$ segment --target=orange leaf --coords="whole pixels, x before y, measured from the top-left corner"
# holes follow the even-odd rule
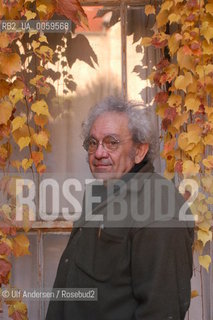
[[[15,161],[11,161],[11,165],[19,171],[21,164],[21,162],[17,160],[13,160]]]
[[[0,80],[0,99],[3,97],[8,95],[10,90],[10,84],[4,80]]]
[[[18,234],[13,240],[13,248],[14,256],[18,257],[21,256],[30,254],[29,249],[29,239],[23,234]]]
[[[165,25],[166,25],[166,24],[168,21],[168,16],[169,14],[167,10],[160,10],[160,11],[156,17],[157,27],[160,28]]]
[[[194,298],[200,295],[198,293],[197,291],[198,290],[192,290],[191,293],[191,298]]]
[[[155,14],[155,7],[152,5],[146,5],[145,8],[145,13],[146,15]]]
[[[45,172],[46,170],[46,165],[42,164],[39,164],[37,167],[37,172],[41,174]]]
[[[46,132],[45,131],[41,131],[37,134],[35,134],[34,133],[33,138],[35,142],[38,146],[44,146],[46,149],[48,141],[48,136]]]
[[[78,0],[56,0],[56,13],[63,15],[78,25],[81,25],[82,20],[81,16],[82,15],[86,20],[83,21],[83,22],[87,27],[88,25],[87,16],[85,13]],[[78,13],[81,13],[81,15],[80,14]]]
[[[34,151],[32,152],[32,156],[33,162],[34,162],[36,167],[37,167],[39,163],[43,160],[43,153],[42,152],[38,152]]]
[[[44,115],[41,115],[41,113],[38,117],[37,113],[34,117],[34,122],[35,120],[36,125],[40,126],[42,129],[48,122],[48,117]]]
[[[10,77],[16,73],[17,72],[21,70],[21,61],[20,56],[16,53],[0,53],[0,72],[9,76]]]
[[[8,47],[9,43],[10,43],[10,39],[7,33],[1,32],[0,35],[0,44],[1,48],[5,48]]]
[[[11,267],[12,267],[10,262],[4,259],[0,258],[0,284],[7,284],[9,281]]]
[[[13,108],[11,103],[7,101],[2,101],[0,104],[0,124],[7,124],[7,122],[11,116],[12,112],[12,110]]]

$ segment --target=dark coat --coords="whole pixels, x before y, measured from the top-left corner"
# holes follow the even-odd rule
[[[140,172],[135,174],[133,178],[137,180],[137,185],[131,184],[132,178],[124,181],[125,188],[117,190],[111,186],[112,193],[103,196],[104,200],[92,210],[93,216],[102,213],[105,218],[107,214],[107,207],[114,199],[116,211],[120,205],[117,201],[120,196],[126,201],[128,214],[124,220],[111,223],[104,218],[104,228],[100,229],[90,222],[80,221],[78,225],[83,224],[84,227],[77,227],[73,229],[67,246],[60,261],[54,286],[56,288],[97,288],[98,294],[97,301],[51,301],[47,313],[46,320],[157,320],[183,320],[190,303],[190,296],[191,292],[190,281],[192,274],[192,251],[193,233],[192,228],[188,228],[185,222],[178,222],[178,213],[184,201],[178,192],[174,193],[175,201],[174,206],[175,217],[164,219],[164,215],[171,207],[168,203],[168,194],[164,190],[160,196],[155,184],[156,179],[163,180],[159,175],[152,173],[150,165],[145,165]],[[136,210],[142,212],[148,209],[143,207],[147,194],[151,194],[150,201],[151,211],[146,219],[136,221],[133,217]],[[147,181],[151,181],[155,189],[148,193],[144,192]],[[160,210],[163,215],[155,217],[156,209]],[[156,204],[155,194],[159,194],[157,200],[163,200]],[[133,200],[130,206],[130,192]],[[149,172],[142,176],[142,172]]]

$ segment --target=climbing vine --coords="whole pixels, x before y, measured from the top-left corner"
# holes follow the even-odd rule
[[[60,73],[54,70],[54,65],[60,59],[61,47],[65,48],[62,68],[71,64],[67,58],[68,42],[71,43],[71,33],[57,33],[57,44],[53,44],[54,33],[46,35],[38,30],[26,32],[22,30],[3,30],[3,22],[16,21],[22,21],[27,27],[27,22],[38,21],[48,21],[56,19],[63,21],[65,17],[73,22],[72,29],[77,25],[87,25],[87,17],[78,0],[67,1],[49,0],[0,0],[1,31],[0,36],[0,168],[2,173],[0,181],[0,187],[2,194],[0,206],[0,287],[10,289],[10,283],[12,268],[11,258],[29,254],[29,240],[25,233],[30,229],[29,217],[30,213],[28,207],[24,205],[23,214],[23,221],[17,222],[16,216],[17,208],[16,193],[16,181],[27,172],[34,174],[41,174],[46,171],[45,158],[46,152],[51,152],[50,135],[47,126],[52,114],[47,102],[50,96],[54,96],[54,81],[60,77]],[[1,301],[7,303],[9,317],[15,320],[22,319],[28,319],[26,306],[21,299],[7,299],[2,294]],[[65,93],[75,89],[75,84],[71,76],[64,72]],[[17,171],[16,176],[7,173]]]
[[[170,179],[176,175],[180,181],[186,178],[193,179],[198,187],[198,194],[191,207],[195,220],[196,237],[194,247],[199,254],[199,264],[208,271],[211,260],[210,255],[202,253],[207,243],[212,240],[212,214],[211,207],[213,203],[213,178],[212,174],[213,164],[212,148],[213,144],[213,64],[212,56],[213,52],[213,2],[200,0],[165,0],[157,7],[150,5],[145,6],[145,11],[148,16],[156,15],[153,36],[142,38],[141,46],[152,46],[161,50],[161,58],[150,76],[151,82],[158,87],[158,92],[154,98],[157,105],[157,113],[161,119],[161,128],[163,144],[163,150],[161,154],[166,163],[165,176]],[[184,197],[189,198],[194,191],[190,188],[184,192]]]

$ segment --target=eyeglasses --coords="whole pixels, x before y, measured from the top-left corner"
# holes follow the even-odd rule
[[[108,135],[103,138],[102,142],[99,141],[92,137],[90,137],[84,141],[83,146],[85,150],[89,153],[93,153],[97,150],[99,145],[102,145],[105,150],[108,151],[108,152],[117,150],[120,144],[123,143],[127,142],[127,141],[132,139],[133,138],[129,138],[125,140],[121,141],[114,137],[115,136]]]

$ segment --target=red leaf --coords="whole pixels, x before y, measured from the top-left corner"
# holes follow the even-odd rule
[[[155,102],[160,103],[166,103],[168,99],[168,93],[166,92],[160,92],[156,94],[155,98]]]
[[[171,125],[171,120],[166,118],[165,117],[162,121],[161,126],[164,131],[166,131],[167,130],[169,125]]]
[[[174,167],[175,171],[175,172],[182,173],[183,165],[183,164],[182,160],[178,160],[175,165],[175,169]]]
[[[8,255],[9,256],[12,250],[11,249],[5,242],[1,242],[3,243],[0,243],[0,255]]]
[[[76,24],[81,26],[81,19],[83,19],[84,25],[87,20],[87,16],[85,13],[78,0],[56,0],[56,13],[63,15],[74,22]]]
[[[170,107],[168,107],[165,111],[165,117],[171,120],[171,121],[175,121],[174,120],[177,114],[176,108]]]
[[[192,55],[192,50],[186,45],[184,45],[183,50],[184,54],[187,55]]]
[[[166,40],[161,41],[159,38],[155,37],[156,38],[152,39],[151,44],[157,48],[162,48],[166,46],[168,42],[168,40],[164,39]]]
[[[7,284],[9,281],[9,275],[11,268],[11,263],[3,259],[0,259],[0,283]]]
[[[190,14],[186,19],[185,21],[191,22],[195,20],[196,16],[192,13],[190,13]]]
[[[161,70],[168,66],[170,64],[168,60],[167,59],[163,59],[157,64],[156,68],[157,66],[157,69]]]

